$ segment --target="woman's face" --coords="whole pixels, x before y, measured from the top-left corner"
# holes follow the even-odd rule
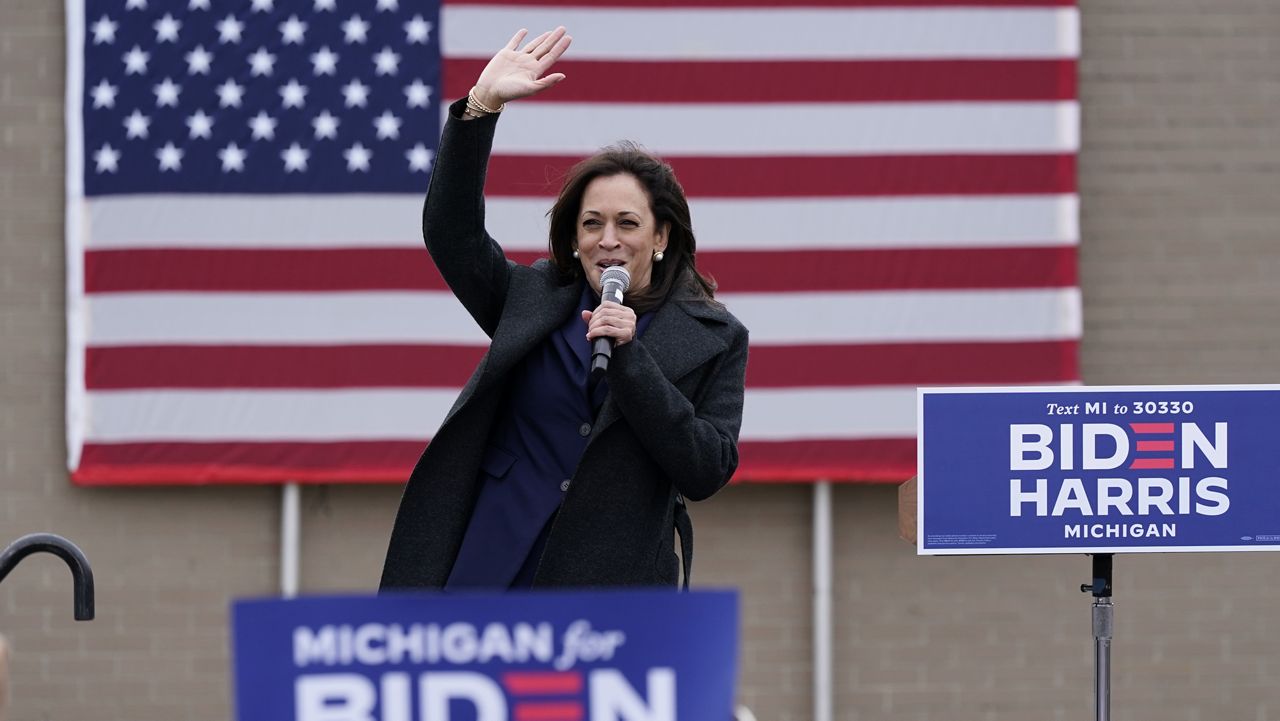
[[[576,247],[586,278],[598,295],[601,291],[601,275],[610,265],[623,265],[630,274],[629,293],[649,286],[654,252],[665,249],[667,244],[667,227],[658,227],[653,215],[647,193],[635,177],[626,173],[604,177],[598,177],[589,182],[583,195],[577,220],[577,238]]]

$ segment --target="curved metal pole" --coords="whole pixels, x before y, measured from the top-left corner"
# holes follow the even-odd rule
[[[91,567],[86,557],[75,544],[60,536],[48,533],[37,533],[24,536],[10,544],[0,555],[0,581],[2,581],[19,562],[31,554],[43,552],[50,553],[59,557],[69,566],[73,577],[74,607],[74,618],[79,621],[92,620],[95,614],[94,591],[94,581]]]

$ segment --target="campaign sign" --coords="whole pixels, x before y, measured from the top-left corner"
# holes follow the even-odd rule
[[[1280,549],[1280,386],[1140,386],[1136,387],[1077,387],[920,389],[918,396],[918,553],[923,554],[1101,553]]]
[[[738,609],[734,591],[637,591],[549,592],[494,594],[399,594],[370,597],[320,597],[291,600],[241,600],[232,604],[237,718],[242,721],[727,721],[732,715],[737,653]]]

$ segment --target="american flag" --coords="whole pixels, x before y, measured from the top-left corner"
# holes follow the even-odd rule
[[[1081,311],[1077,278],[1078,12],[1073,0],[812,0],[796,5],[755,0],[451,1],[366,0],[71,0],[68,15],[68,449],[73,480],[83,484],[404,480],[487,344],[432,267],[420,239],[420,210],[446,102],[464,95],[486,61],[519,28],[568,27],[575,42],[557,67],[568,79],[541,96],[509,105],[499,123],[487,188],[488,229],[519,263],[545,255],[547,211],[563,170],[605,144],[631,138],[670,160],[690,196],[701,267],[719,282],[719,296],[752,332],[738,480],[901,480],[915,473],[915,390],[917,386],[1077,382]]]

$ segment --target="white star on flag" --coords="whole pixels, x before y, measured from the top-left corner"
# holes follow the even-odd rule
[[[336,70],[336,66],[339,56],[331,51],[327,46],[321,48],[318,52],[311,54],[310,59],[313,64],[315,75],[334,75]]]
[[[251,67],[251,73],[254,77],[265,75],[272,75],[276,56],[270,53],[263,47],[248,57]]]
[[[273,6],[275,0],[252,0],[252,5],[251,10],[255,12],[272,12],[274,8]]]
[[[369,25],[357,15],[353,15],[349,20],[342,24],[342,28],[344,32],[345,42],[350,43],[362,43],[366,42]]]
[[[159,161],[159,167],[161,171],[171,170],[176,172],[180,170],[181,166],[181,161],[184,151],[175,147],[172,142],[168,142],[160,149],[156,151],[156,156]]]
[[[252,130],[252,137],[256,140],[272,140],[277,123],[275,119],[268,115],[264,111],[260,111],[257,115],[250,119],[249,124]]]
[[[222,43],[240,43],[242,32],[244,28],[244,24],[239,21],[232,15],[228,15],[225,19],[219,22],[216,26],[219,33],[219,41]]]
[[[141,114],[139,110],[135,109],[133,113],[125,118],[124,124],[125,124],[128,138],[147,138],[149,130],[150,118]]]
[[[177,107],[181,87],[177,85],[169,78],[165,78],[161,84],[153,86],[153,91],[156,96],[156,102],[158,107],[170,106]]]
[[[300,21],[296,15],[292,15],[287,21],[279,25],[283,44],[303,44],[305,32],[307,28],[307,24]]]
[[[398,10],[398,0],[377,0],[377,11],[389,11],[394,12]]]
[[[93,105],[94,109],[103,107],[110,108],[114,107],[115,98],[118,88],[109,84],[105,78],[100,83],[91,90],[93,97]]]
[[[284,167],[286,172],[305,172],[309,155],[309,151],[302,148],[295,142],[282,152],[281,156],[284,161]]]
[[[243,171],[244,167],[244,162],[247,156],[246,151],[241,149],[233,142],[229,144],[218,152],[218,156],[222,162],[222,169],[224,172],[235,171]]]
[[[190,132],[190,138],[210,138],[213,124],[213,118],[205,113],[202,109],[198,109],[195,114],[188,117],[186,121]]]
[[[328,11],[332,11],[336,10],[335,0],[315,0],[314,7],[314,12]]]
[[[157,43],[178,41],[178,32],[182,24],[167,13],[163,18],[156,22],[153,26],[156,32],[157,39]]]
[[[433,90],[431,86],[426,86],[420,79],[416,79],[411,85],[405,87],[404,91],[407,97],[407,104],[409,108],[420,107],[424,108],[429,107],[430,96]]]
[[[357,78],[341,88],[345,98],[345,104],[348,108],[357,106],[362,107],[366,106],[369,90],[368,86],[363,85]]]
[[[361,143],[357,142],[355,144],[343,152],[343,154],[347,161],[347,167],[349,171],[368,171],[372,152],[363,147]]]
[[[147,8],[147,4],[146,0],[126,0],[126,9],[137,9],[144,10]]]
[[[125,74],[145,74],[147,70],[147,65],[150,55],[142,50],[136,45],[122,57],[126,65]]]
[[[433,152],[421,143],[419,143],[405,153],[409,163],[410,172],[425,172],[429,171],[433,157]]]
[[[392,51],[389,47],[384,47],[382,51],[375,55],[374,59],[377,75],[394,75],[397,73],[400,56]]]
[[[96,164],[96,172],[100,173],[105,172],[116,172],[121,154],[108,144],[104,144],[95,154],[94,157]]]
[[[315,136],[317,140],[327,138],[332,139],[336,138],[337,127],[340,121],[327,110],[324,110],[321,114],[314,118],[312,122],[315,132]]]
[[[213,56],[200,45],[184,56],[189,68],[188,72],[193,75],[198,74],[208,75],[210,69]]]
[[[384,111],[384,113],[374,120],[374,124],[377,129],[377,135],[379,139],[396,139],[399,135],[399,129],[402,121],[388,111]]]
[[[119,25],[112,21],[105,15],[92,25],[93,39],[94,44],[109,43],[114,43],[115,37],[115,33]]]
[[[198,9],[209,10],[210,8],[209,0],[190,0],[188,7],[189,10],[196,10]]]
[[[244,91],[244,87],[235,83],[233,80],[229,79],[215,90],[219,95],[221,107],[240,107]]]
[[[279,93],[282,98],[282,103],[285,108],[295,107],[300,108],[304,106],[305,102],[305,97],[308,90],[306,86],[302,86],[294,79],[290,79],[287,85],[279,87]]]
[[[430,22],[426,21],[419,15],[415,15],[410,21],[404,24],[404,28],[406,32],[407,40],[408,44],[424,44],[428,42],[430,32],[433,26]]]

